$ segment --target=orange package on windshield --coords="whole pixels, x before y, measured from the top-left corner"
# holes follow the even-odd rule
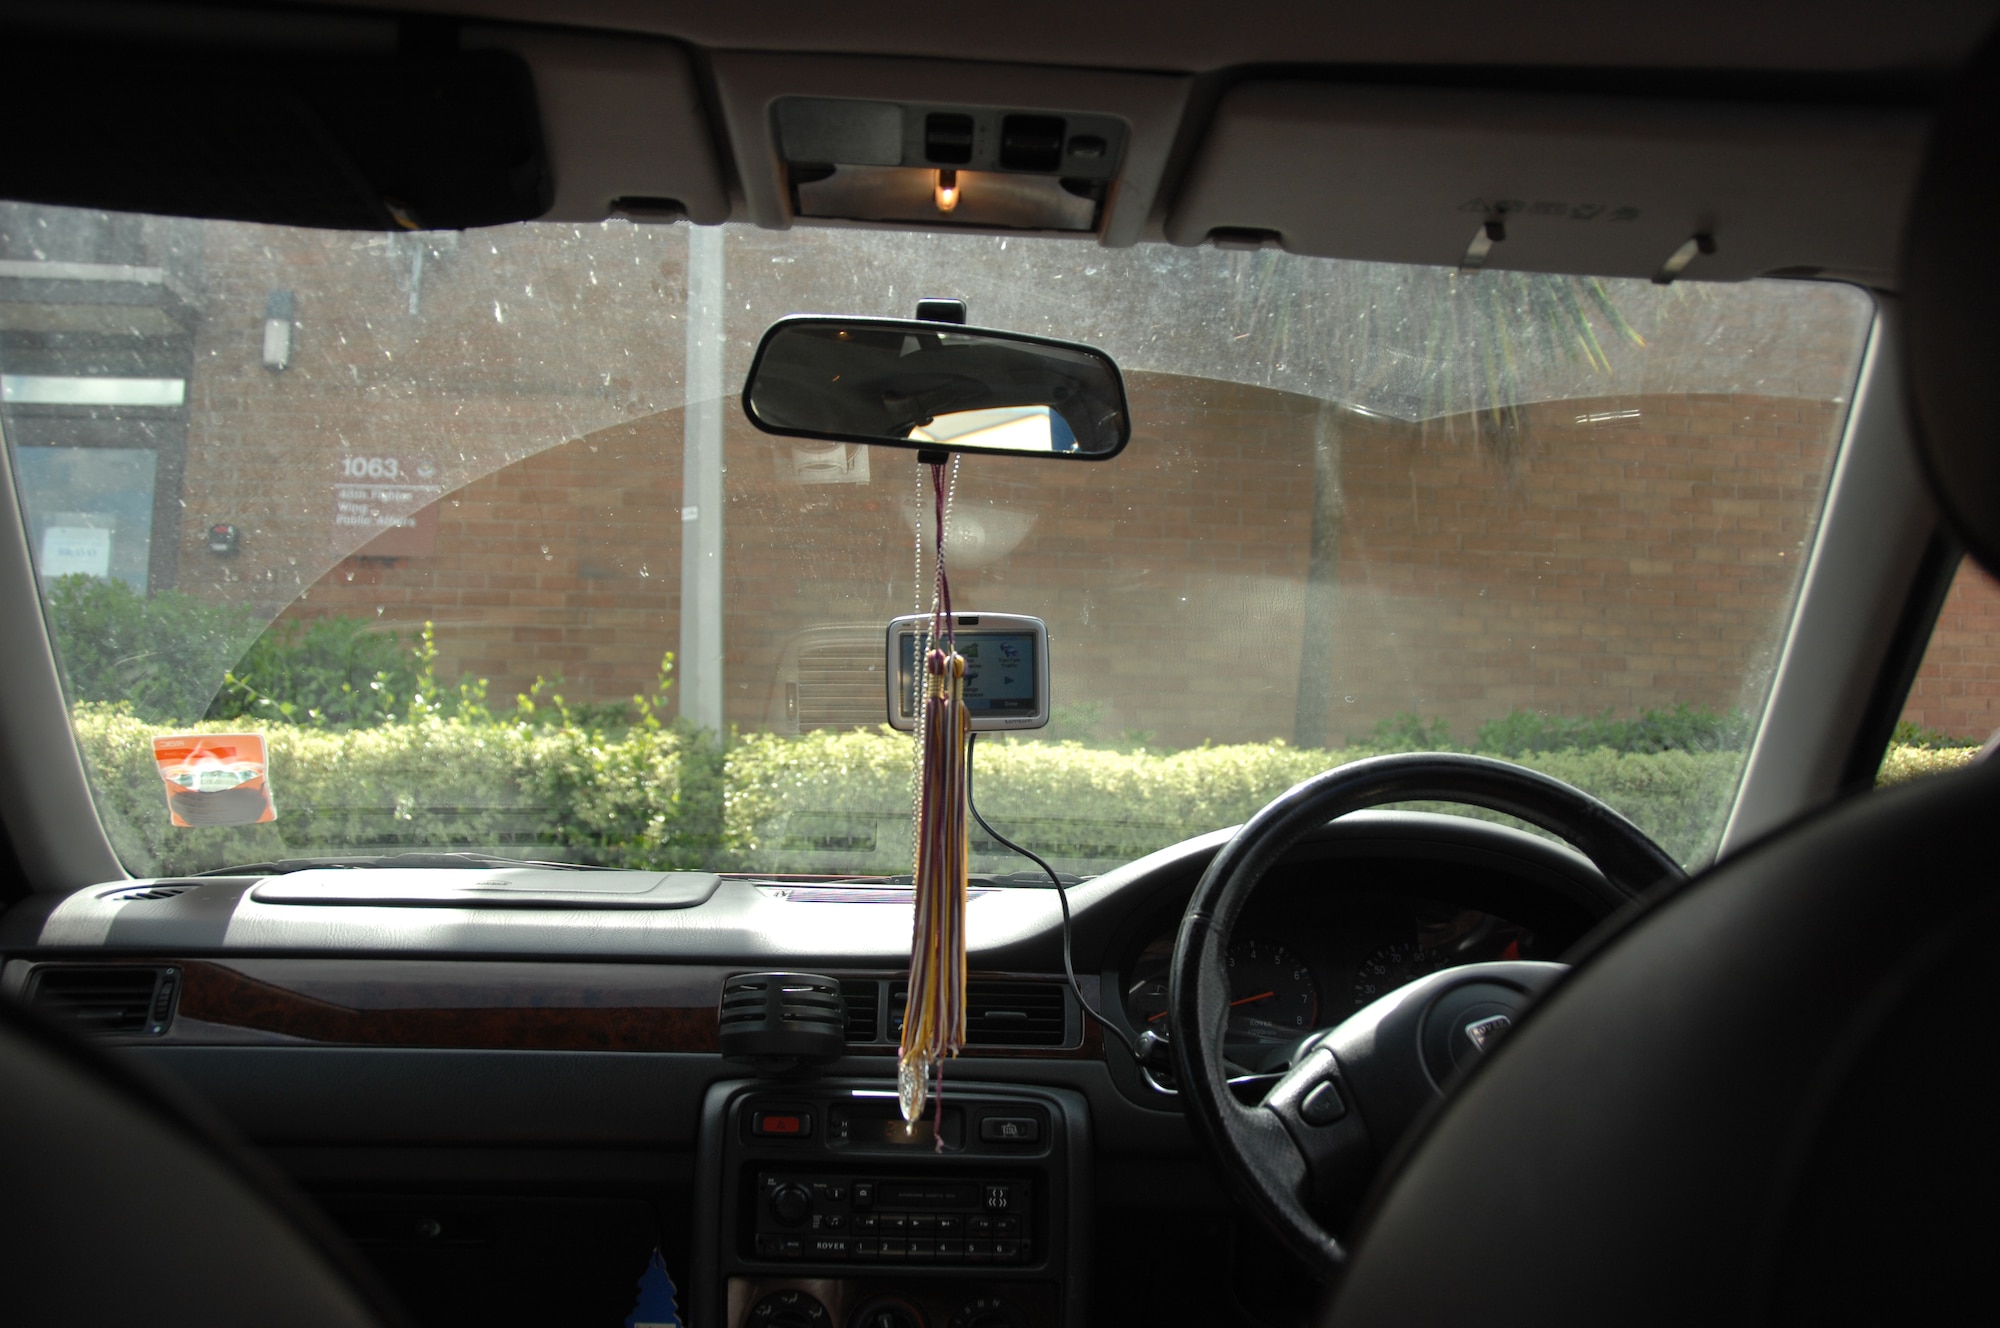
[[[193,734],[156,737],[153,743],[156,762],[164,783],[167,804],[173,826],[181,827],[244,825],[275,821],[275,812],[268,781],[264,735],[252,734]]]

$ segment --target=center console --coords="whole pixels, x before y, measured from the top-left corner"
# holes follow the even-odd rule
[[[903,1123],[892,1083],[876,1080],[820,1080],[799,1086],[758,1080],[721,1083],[709,1090],[702,1123],[696,1212],[718,1217],[712,1229],[697,1223],[691,1321],[703,1328],[1058,1328],[1083,1322],[1082,1251],[1090,1151],[1087,1112],[1082,1096],[1063,1090],[947,1082],[942,1100],[913,1125]]]

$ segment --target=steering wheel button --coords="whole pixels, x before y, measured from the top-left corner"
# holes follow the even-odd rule
[[[1306,1124],[1317,1127],[1331,1124],[1343,1118],[1347,1112],[1347,1107],[1335,1081],[1328,1079],[1319,1083],[1306,1094],[1299,1106],[1299,1116]]]

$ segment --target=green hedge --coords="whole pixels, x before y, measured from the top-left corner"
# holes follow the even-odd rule
[[[1004,834],[1041,852],[1064,871],[1096,872],[1205,831],[1242,822],[1285,788],[1335,765],[1377,754],[1373,749],[1303,750],[1280,742],[1199,748],[1175,753],[1121,752],[1066,743],[981,743],[974,786],[982,811]],[[758,735],[740,740],[727,755],[726,842],[757,870],[895,872],[908,870],[910,740],[880,730],[788,736]],[[1699,861],[1710,853],[1744,758],[1739,752],[1630,755],[1601,751],[1524,754],[1521,763],[1574,783],[1611,803],[1686,862]],[[976,867],[1009,870],[1022,865],[975,831]]]
[[[720,848],[719,764],[701,742],[669,729],[637,727],[614,736],[603,731],[429,717],[346,731],[264,724],[277,820],[265,826],[177,829],[169,824],[150,739],[163,731],[237,731],[245,726],[217,720],[166,729],[138,718],[123,707],[85,704],[75,710],[75,728],[96,788],[100,814],[120,858],[137,874],[174,874],[279,857],[361,854],[448,847],[636,866],[701,866],[715,859]]]
[[[74,720],[115,848],[137,874],[172,874],[276,857],[354,854],[446,846],[628,866],[892,874],[909,870],[910,739],[882,730],[740,737],[724,756],[702,737],[657,726],[612,730],[429,716],[349,731],[265,725],[279,820],[263,828],[170,828],[149,741],[164,729],[116,706],[82,705]],[[1072,742],[982,742],[975,775],[981,808],[998,828],[1070,872],[1098,872],[1195,834],[1241,822],[1280,791],[1331,766],[1376,754],[1372,749],[1300,750],[1277,741],[1163,753],[1090,748]],[[1738,752],[1623,753],[1602,749],[1524,754],[1518,760],[1604,798],[1691,866],[1711,854],[1744,759]],[[1971,751],[1898,747],[1884,761],[1880,782],[1893,783],[1963,765]],[[976,869],[1013,871],[1022,865],[975,830]],[[232,724],[208,720],[191,728],[227,732]]]
[[[1930,775],[1950,772],[1968,764],[1978,751],[1977,746],[1963,746],[1936,748],[1926,745],[1900,744],[1891,747],[1886,754],[1877,776],[1877,787],[1891,785]]]

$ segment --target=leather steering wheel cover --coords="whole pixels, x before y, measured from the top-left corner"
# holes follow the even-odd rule
[[[1228,1012],[1227,946],[1239,915],[1266,873],[1306,834],[1340,815],[1392,802],[1450,801],[1513,815],[1570,841],[1614,883],[1635,896],[1656,883],[1685,880],[1681,867],[1628,820],[1600,800],[1548,775],[1492,758],[1450,753],[1417,753],[1371,758],[1335,768],[1292,787],[1261,809],[1218,851],[1198,883],[1179,928],[1170,976],[1169,1020],[1182,1100],[1195,1127],[1219,1160],[1225,1185],[1319,1276],[1331,1279],[1345,1260],[1344,1248],[1312,1220],[1301,1197],[1304,1166],[1282,1125],[1266,1112],[1241,1106],[1228,1088],[1220,1049]]]

